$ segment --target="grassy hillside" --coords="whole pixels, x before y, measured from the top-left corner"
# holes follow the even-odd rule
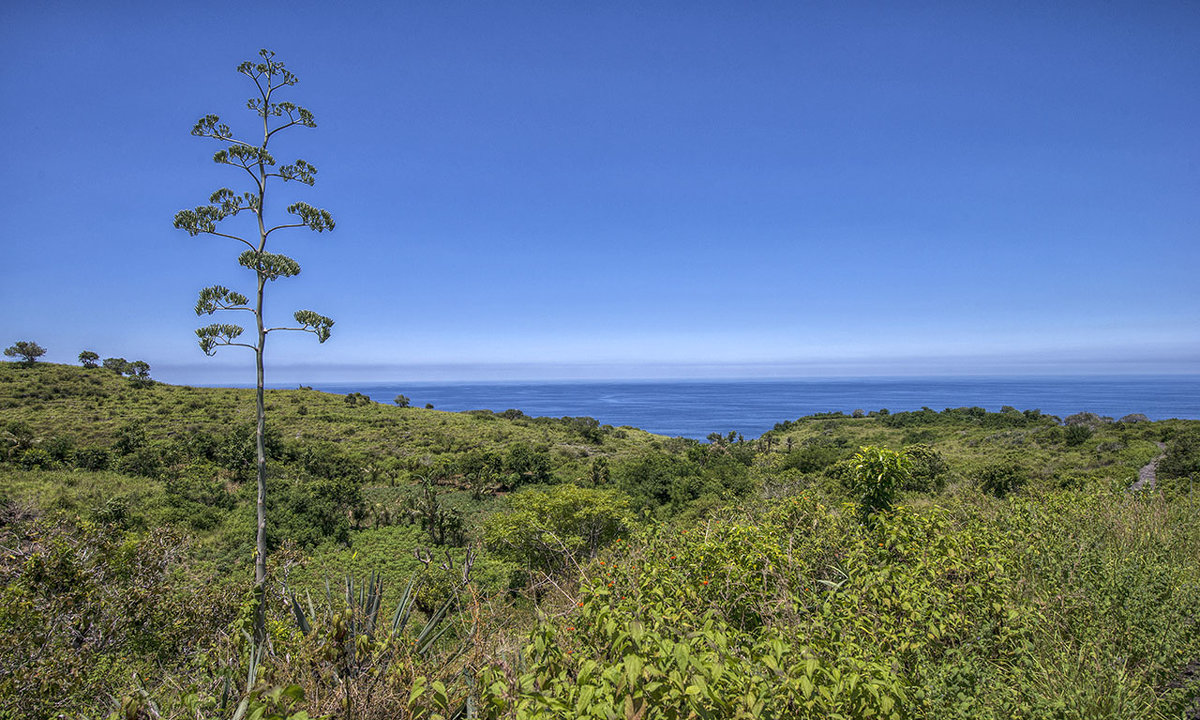
[[[707,444],[602,425],[586,418],[544,418],[403,408],[302,389],[269,391],[270,644],[261,658],[247,640],[253,524],[253,391],[136,383],[104,369],[4,363],[0,376],[0,717],[230,717],[240,703],[265,717],[503,717],[1175,718],[1200,711],[1200,524],[1194,482],[1200,475],[1200,422],[1116,422],[1085,414],[1062,419],[1014,409],[815,416],[785,421],[759,439],[714,436]],[[893,494],[874,495],[861,446],[901,460]],[[1157,490],[1129,493],[1139,468],[1162,454]]]
[[[493,451],[521,442],[545,447],[566,466],[580,466],[577,461],[595,454],[616,459],[637,452],[656,440],[653,435],[631,428],[601,428],[552,418],[502,417],[491,412],[451,413],[362,401],[350,406],[343,395],[300,389],[265,391],[272,432],[282,441],[333,442],[351,453],[371,458],[395,460],[400,467],[427,465],[439,456],[473,450]],[[246,428],[254,423],[253,389],[206,388],[137,383],[102,368],[87,369],[42,363],[29,367],[16,363],[0,363],[0,408],[6,420],[26,423],[39,441],[65,436],[82,445],[112,445],[120,428],[133,423],[142,427],[150,440],[167,440],[195,433],[224,434],[232,428]]]

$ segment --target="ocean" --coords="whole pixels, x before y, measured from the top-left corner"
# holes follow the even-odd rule
[[[608,425],[637,427],[658,434],[702,439],[713,432],[739,432],[748,438],[757,437],[781,421],[821,412],[887,409],[893,411],[978,406],[994,412],[1008,405],[1020,410],[1033,409],[1063,417],[1083,410],[1115,418],[1139,412],[1154,420],[1172,418],[1200,419],[1200,374],[1184,376],[901,378],[775,380],[482,382],[439,383],[427,382],[354,382],[313,384],[314,389],[336,393],[360,392],[388,405],[396,395],[405,394],[417,408],[431,403],[436,409],[449,411],[518,409],[530,416],[591,416]]]

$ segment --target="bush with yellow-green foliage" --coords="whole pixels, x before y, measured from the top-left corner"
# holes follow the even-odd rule
[[[491,516],[484,528],[485,545],[500,555],[529,569],[550,572],[565,571],[594,556],[599,549],[612,542],[625,532],[632,519],[629,510],[629,499],[618,491],[610,489],[583,488],[572,485],[564,485],[545,489],[528,489],[510,496],[510,510]]]
[[[1159,496],[1058,493],[995,505],[976,495],[946,507],[901,505],[865,524],[856,506],[829,507],[814,497],[787,498],[754,511],[721,513],[698,527],[653,526],[586,567],[577,603],[560,617],[544,619],[524,650],[524,672],[493,668],[484,677],[483,717],[806,718],[1176,718],[1200,692],[1181,672],[1200,652],[1196,610],[1200,605],[1200,530],[1191,519],[1200,508],[1195,500],[1169,502]]]
[[[649,717],[902,717],[922,697],[912,681],[983,624],[1004,621],[998,553],[1005,540],[983,526],[961,527],[944,511],[902,508],[870,527],[862,524],[856,507],[830,508],[815,499],[799,496],[750,514],[726,513],[698,527],[681,529],[659,526],[622,545],[589,568],[576,609],[563,620],[543,625],[527,650],[532,673],[493,684],[489,701],[495,713],[534,717],[552,713],[601,718],[630,708]]]

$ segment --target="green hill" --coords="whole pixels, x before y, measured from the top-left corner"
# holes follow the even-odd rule
[[[263,717],[493,717],[1178,718],[1200,698],[1200,527],[1194,481],[1200,474],[1200,422],[1118,422],[1085,414],[1059,419],[1031,411],[966,409],[786,419],[758,440],[713,436],[707,444],[602,425],[589,418],[529,418],[517,411],[452,413],[389,405],[304,389],[268,391],[270,642],[260,660],[246,639],[253,540],[253,391],[136,382],[100,368],[4,363],[0,376],[0,717],[231,717],[239,704]],[[1162,453],[1156,490],[1129,492],[1138,470]],[[870,465],[870,457],[897,458],[895,467]]]

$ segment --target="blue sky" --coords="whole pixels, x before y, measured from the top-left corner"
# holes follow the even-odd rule
[[[267,311],[284,320],[297,308],[312,308],[337,320],[332,340],[320,347],[309,336],[271,337],[269,380],[1061,373],[1200,372],[1200,93],[1200,6],[1192,2],[979,3],[478,3],[6,3],[0,11],[0,129],[7,143],[0,179],[0,342],[33,339],[50,349],[46,359],[69,363],[82,350],[149,361],[160,379],[182,382],[253,382],[250,356],[231,350],[210,360],[195,345],[194,295],[205,285],[250,286],[233,244],[172,229],[172,216],[241,178],[209,160],[217,145],[188,135],[196,119],[211,112],[252,133],[248,83],[233,68],[269,47],[301,78],[289,98],[314,111],[319,128],[280,135],[277,157],[307,159],[320,169],[315,188],[276,188],[277,209],[296,198],[331,210],[339,226],[329,235],[294,231],[274,247],[297,258],[305,272],[270,288]]]

